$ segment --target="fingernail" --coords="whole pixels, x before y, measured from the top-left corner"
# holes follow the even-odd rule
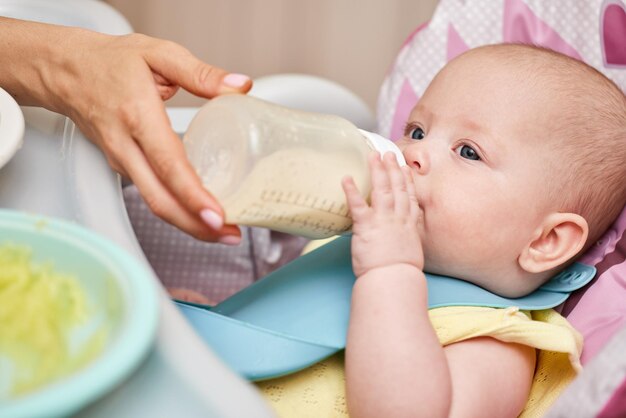
[[[218,242],[222,244],[229,245],[238,245],[241,241],[241,237],[232,235],[226,235],[228,236],[223,236],[218,239]]]
[[[234,88],[238,88],[242,87],[248,83],[250,79],[247,75],[235,73],[230,73],[223,78],[222,83]]]
[[[203,209],[200,213],[201,218],[208,226],[217,231],[221,229],[224,223],[223,219],[214,211],[210,209]]]

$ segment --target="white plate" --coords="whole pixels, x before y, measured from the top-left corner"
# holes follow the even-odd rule
[[[19,106],[12,96],[4,90],[0,88],[0,168],[2,168],[13,156],[21,146],[23,142],[24,130],[25,128],[23,115]]]

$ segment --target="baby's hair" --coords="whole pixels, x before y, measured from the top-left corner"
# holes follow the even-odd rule
[[[552,143],[565,160],[565,164],[555,164],[553,175],[546,179],[554,201],[560,203],[559,211],[577,213],[585,218],[590,226],[586,248],[595,243],[617,217],[626,203],[626,96],[614,82],[593,67],[581,61],[551,50],[533,45],[517,44],[502,44],[482,47],[469,51],[470,54],[482,51],[495,53],[498,59],[508,60],[530,84],[535,83],[545,91],[553,92],[556,97],[562,98],[563,105],[554,121],[549,137],[557,140]]]

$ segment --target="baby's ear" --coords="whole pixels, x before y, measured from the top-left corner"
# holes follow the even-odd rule
[[[579,253],[585,245],[588,234],[588,224],[582,216],[572,213],[552,213],[545,218],[541,228],[522,252],[518,259],[519,264],[522,269],[530,273],[541,273],[555,268],[568,261]]]

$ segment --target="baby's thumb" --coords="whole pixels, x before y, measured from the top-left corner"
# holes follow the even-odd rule
[[[197,58],[182,46],[176,44],[168,51],[164,48],[146,57],[150,68],[173,84],[178,85],[184,89],[198,96],[208,98],[227,93],[245,93],[251,88],[252,83],[249,77],[243,74],[231,73],[221,68],[205,63]]]

